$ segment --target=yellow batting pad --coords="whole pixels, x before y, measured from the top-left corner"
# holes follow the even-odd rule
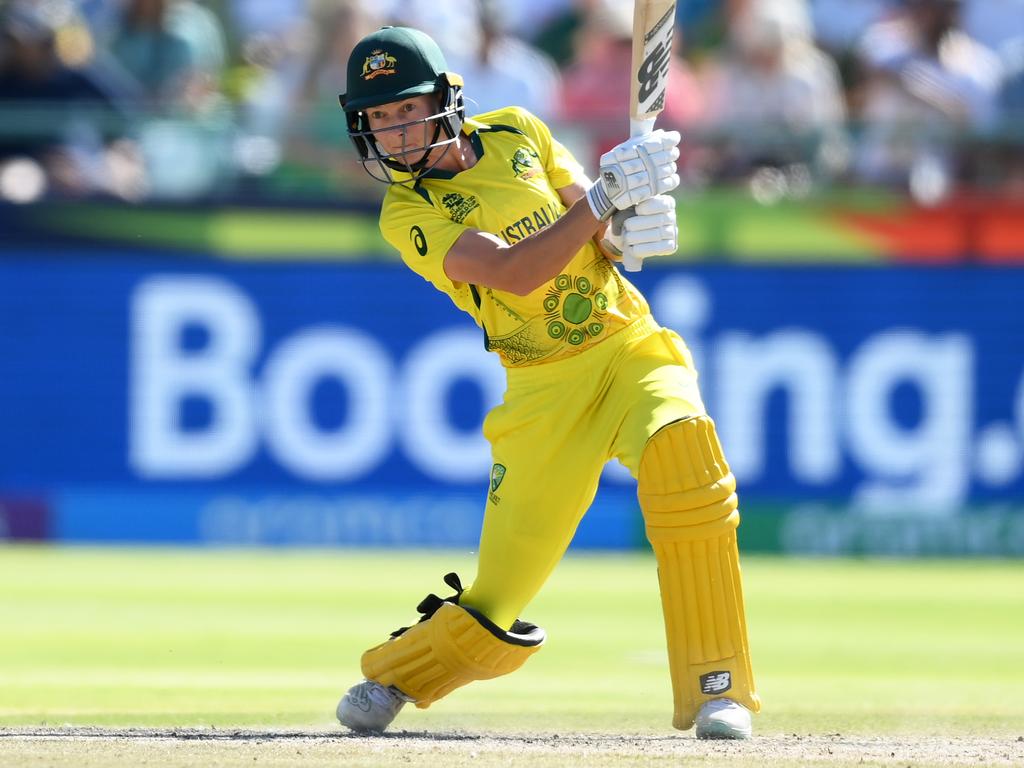
[[[755,691],[748,649],[736,535],[739,518],[735,480],[724,458],[712,419],[702,416],[666,425],[649,440],[641,460],[638,493],[648,538],[656,554],[674,694],[674,727],[683,730],[691,728],[700,705],[711,698],[728,697],[756,712],[761,703]]]
[[[413,700],[418,708],[425,708],[455,689],[473,681],[493,678],[516,671],[545,641],[545,631],[535,626],[518,622],[506,633],[483,615],[446,601],[430,618],[412,626],[403,633],[365,652],[362,658],[362,671],[366,678],[387,686],[393,686]]]

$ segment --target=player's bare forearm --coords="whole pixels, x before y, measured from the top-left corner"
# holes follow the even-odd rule
[[[591,182],[586,176],[581,174],[574,182],[556,190],[567,209],[580,199],[584,197]],[[608,258],[614,261],[616,257],[603,246],[602,241],[608,226],[608,222],[601,222],[598,229],[593,238],[593,242],[600,252]]]
[[[529,294],[556,276],[582,247],[598,233],[615,210],[624,210],[675,188],[679,182],[675,162],[678,157],[679,134],[675,132],[654,131],[621,143],[602,156],[599,181],[585,188],[577,178],[558,194],[565,200],[585,189],[583,196],[575,200],[565,215],[550,225],[513,244],[508,244],[497,236],[478,230],[465,230],[447,252],[443,267],[451,281],[487,287],[524,296]]]
[[[570,207],[566,214],[549,226],[513,244],[509,245],[496,236],[477,230],[468,230],[462,234],[446,255],[444,266],[445,274],[453,281],[473,284],[525,296],[558,275],[573,257],[604,225],[593,214],[587,202],[581,196]]]

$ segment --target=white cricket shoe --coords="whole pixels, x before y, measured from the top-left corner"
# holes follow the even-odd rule
[[[739,703],[727,698],[718,698],[706,702],[700,709],[696,717],[696,738],[701,739],[749,739],[752,735],[751,712]]]
[[[374,681],[364,680],[348,690],[339,702],[335,713],[340,723],[355,731],[364,732],[383,732],[409,699],[394,691]]]

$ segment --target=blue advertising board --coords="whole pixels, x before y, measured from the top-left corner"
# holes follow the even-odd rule
[[[125,254],[109,259],[7,252],[0,268],[0,536],[26,530],[62,540],[239,544],[474,545],[479,528],[491,458],[479,425],[503,392],[503,372],[472,321],[411,272],[396,264],[237,264]],[[740,484],[747,528],[758,531],[758,518],[773,519],[772,546],[799,552],[975,553],[1024,554],[1024,285],[1024,271],[1009,269],[651,267],[634,277],[661,322],[681,332],[696,356],[704,394]],[[612,466],[574,544],[581,547],[634,547],[644,540],[632,481],[621,467]]]

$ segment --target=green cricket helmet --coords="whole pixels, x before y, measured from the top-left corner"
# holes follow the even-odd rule
[[[405,172],[412,182],[424,175],[438,163],[459,135],[465,117],[461,77],[448,71],[445,59],[439,47],[427,34],[411,28],[386,26],[367,36],[357,43],[349,57],[347,67],[347,92],[338,98],[345,113],[349,136],[356,148],[363,167],[373,178],[388,183],[396,183],[391,171]],[[439,95],[439,112],[432,116],[377,130],[371,129],[367,113],[369,108],[429,93]],[[419,127],[424,130],[424,141],[407,150],[388,153],[379,142],[376,135],[383,130],[403,132],[403,145],[410,131]],[[414,164],[407,161],[406,155],[423,154]]]

